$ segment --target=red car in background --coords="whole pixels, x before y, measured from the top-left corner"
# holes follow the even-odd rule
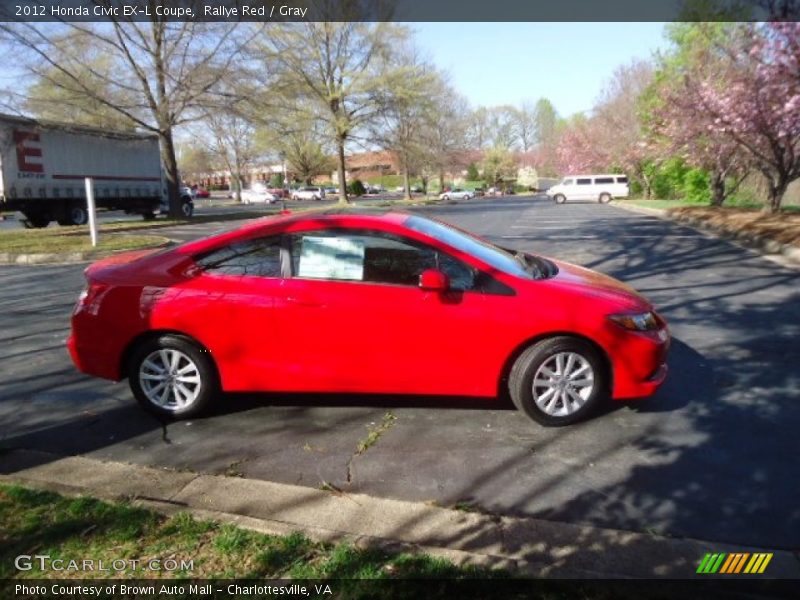
[[[221,391],[287,391],[422,394],[493,397],[508,392],[518,409],[544,425],[564,425],[585,417],[605,399],[643,397],[654,393],[667,375],[666,355],[670,340],[666,324],[646,299],[613,278],[570,264],[502,248],[436,220],[401,212],[332,211],[308,216],[290,214],[258,220],[239,229],[169,249],[124,253],[95,263],[86,270],[87,285],[73,313],[69,349],[76,366],[85,373],[114,380],[128,378],[135,397],[148,410],[174,417],[192,417],[222,398]]]
[[[195,194],[197,198],[206,199],[210,197],[210,193],[207,189],[197,186],[199,187],[194,188]]]

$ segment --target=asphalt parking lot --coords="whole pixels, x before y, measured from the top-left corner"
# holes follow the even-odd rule
[[[644,401],[614,404],[588,422],[562,429],[544,429],[520,415],[504,401],[451,398],[297,395],[269,394],[225,397],[224,407],[208,418],[164,424],[137,408],[125,382],[116,384],[84,377],[73,368],[64,346],[71,309],[83,285],[81,265],[24,267],[0,266],[0,448],[21,448],[285,482],[318,488],[326,484],[341,490],[555,520],[780,549],[800,550],[800,481],[796,462],[800,446],[800,271],[779,266],[737,246],[666,221],[595,203],[556,205],[541,198],[494,198],[426,208],[425,212],[481,234],[498,243],[571,261],[619,277],[648,296],[668,319],[674,338],[668,380],[655,397]],[[397,417],[373,446],[358,454],[358,445],[389,411]],[[183,240],[219,229],[214,223],[183,226],[166,234]]]

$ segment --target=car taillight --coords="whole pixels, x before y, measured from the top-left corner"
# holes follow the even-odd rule
[[[95,283],[89,283],[85,289],[80,294],[73,314],[77,314],[83,311],[89,312],[91,314],[96,314],[99,300],[100,300],[109,286],[105,284]]]

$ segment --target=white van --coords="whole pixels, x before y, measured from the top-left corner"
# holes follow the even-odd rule
[[[596,174],[594,175],[571,175],[566,177],[559,183],[551,187],[547,191],[548,196],[553,198],[555,202],[560,204],[570,200],[596,200],[602,203],[607,203],[613,198],[626,198],[629,194],[628,177],[622,174]]]

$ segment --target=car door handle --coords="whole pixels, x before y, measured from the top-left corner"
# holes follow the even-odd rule
[[[286,299],[289,303],[301,306],[316,307],[321,307],[325,305],[316,299],[312,297],[304,296],[299,296],[295,295],[293,296],[288,296]]]

